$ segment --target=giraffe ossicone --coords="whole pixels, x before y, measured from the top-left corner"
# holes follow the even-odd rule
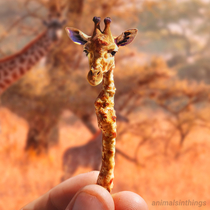
[[[94,30],[92,36],[89,36],[79,30],[75,28],[69,27],[66,28],[66,31],[69,37],[73,42],[77,44],[84,45],[84,51],[88,57],[89,61],[89,67],[90,69],[87,78],[88,82],[92,85],[95,86],[99,84],[103,81],[103,88],[95,102],[95,109],[99,127],[102,131],[102,163],[99,175],[97,180],[97,184],[101,185],[110,192],[113,188],[114,170],[115,161],[114,160],[115,153],[116,131],[116,116],[114,108],[114,97],[115,91],[114,78],[113,73],[115,65],[114,61],[114,57],[120,46],[124,46],[130,43],[135,37],[137,33],[137,29],[131,29],[124,32],[118,37],[113,37],[111,31],[110,27],[111,19],[108,17],[104,19],[105,27],[103,31],[101,30],[100,25],[100,17],[94,17],[93,21],[95,24]]]

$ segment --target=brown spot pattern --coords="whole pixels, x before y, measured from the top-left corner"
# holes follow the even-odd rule
[[[8,76],[8,74],[7,70],[4,70],[3,73],[4,76]]]
[[[116,116],[113,116],[111,117],[114,122],[116,122]]]
[[[5,78],[4,81],[6,84],[10,84],[11,82],[12,81],[7,78]]]
[[[44,56],[44,54],[42,50],[39,50],[38,52],[40,56]]]
[[[24,68],[23,67],[19,67],[19,71],[22,76],[25,72]]]
[[[15,79],[15,81],[18,77],[18,75],[15,71],[12,75],[13,79]]]
[[[21,64],[25,62],[25,58],[24,60],[23,56],[20,56],[19,61]]]

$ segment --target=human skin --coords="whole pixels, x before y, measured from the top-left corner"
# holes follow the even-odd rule
[[[139,210],[148,210],[146,202],[138,194],[128,191],[124,191],[116,193],[111,195],[107,190],[100,186],[95,184],[99,173],[98,171],[92,171],[92,172],[81,174],[65,181],[55,187],[37,199],[26,205],[20,210],[91,210]]]

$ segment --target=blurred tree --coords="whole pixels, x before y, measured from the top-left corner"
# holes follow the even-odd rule
[[[158,54],[164,56],[167,60],[169,66],[177,69],[181,78],[187,78],[197,80],[205,79],[205,82],[210,82],[206,77],[209,73],[210,67],[210,63],[208,62],[208,56],[210,49],[210,37],[209,33],[210,29],[210,2],[201,0],[189,0],[183,1],[169,0],[162,0],[158,1],[146,1],[139,15],[140,22],[139,27],[142,38],[146,40],[147,43],[143,45],[141,49],[146,52]],[[205,68],[199,60],[205,60]],[[201,70],[202,76],[200,73]]]
[[[165,111],[167,111],[166,120],[170,125],[168,132],[168,135],[172,137],[167,139],[165,146],[165,153],[166,153],[171,139],[178,134],[179,143],[178,150],[176,153],[176,157],[178,157],[184,142],[190,133],[197,127],[204,124],[208,125],[208,115],[205,114],[202,109],[206,106],[209,107],[209,95],[210,87],[203,84],[189,83],[185,81],[175,81],[166,85],[162,85],[160,92],[156,96],[153,100],[155,100],[156,104]],[[205,127],[208,128],[208,126]]]
[[[205,84],[199,84],[196,82],[181,81],[177,79],[173,72],[168,69],[164,61],[155,57],[149,66],[143,66],[136,71],[142,76],[134,78],[134,74],[132,74],[133,78],[129,78],[132,83],[132,89],[128,90],[126,98],[124,94],[119,105],[126,110],[124,110],[128,119],[132,119],[134,112],[137,116],[138,111],[143,112],[144,107],[151,108],[155,113],[155,110],[162,110],[164,114],[161,123],[158,119],[159,115],[150,117],[142,118],[130,120],[130,124],[120,130],[121,133],[130,132],[134,135],[138,136],[141,139],[136,149],[135,155],[138,156],[138,151],[140,147],[146,143],[154,145],[158,141],[161,145],[164,141],[165,145],[163,153],[167,154],[168,147],[172,148],[171,154],[175,152],[175,157],[179,157],[184,143],[187,138],[196,128],[200,127],[203,129],[209,129],[209,118],[208,109],[210,102],[210,87]],[[178,139],[179,144],[176,151],[173,143],[170,147],[170,144],[173,139]],[[162,127],[159,123],[168,125]]]

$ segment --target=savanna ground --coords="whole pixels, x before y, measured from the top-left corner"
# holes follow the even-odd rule
[[[142,196],[146,201],[150,209],[210,209],[210,168],[210,125],[210,64],[209,60],[210,50],[210,2],[206,0],[187,0],[183,1],[173,0],[146,1],[136,0],[97,0],[64,0],[60,1],[54,0],[21,0],[17,1],[3,0],[0,3],[0,58],[11,55],[21,49],[46,28],[42,23],[47,18],[48,10],[56,3],[61,3],[60,9],[67,21],[65,26],[73,26],[81,29],[86,33],[90,34],[93,28],[92,16],[111,17],[113,21],[111,27],[114,34],[120,34],[124,30],[130,28],[139,28],[139,33],[133,43],[127,47],[120,49],[116,56],[115,82],[117,89],[115,101],[118,123],[118,131],[115,176],[113,193],[124,190],[134,191]],[[64,34],[59,45],[55,46],[45,59],[0,96],[0,210],[10,210],[19,209],[25,204],[38,197],[59,183],[65,178],[70,177],[65,168],[76,168],[73,175],[93,170],[88,160],[97,162],[100,148],[91,153],[86,158],[86,147],[82,147],[93,141],[98,129],[93,104],[102,86],[92,87],[85,81],[88,68],[87,58],[83,54],[81,46],[76,46],[71,43],[68,37]],[[81,146],[83,152],[77,155],[77,160],[65,165],[63,161],[65,152],[77,146]],[[37,152],[38,146],[45,142],[44,152]]]

